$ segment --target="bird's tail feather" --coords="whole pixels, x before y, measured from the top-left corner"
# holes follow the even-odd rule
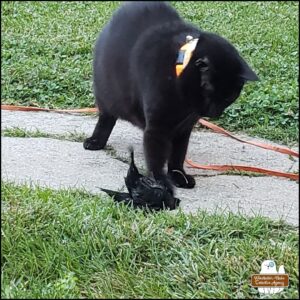
[[[130,153],[131,163],[132,164],[134,165],[134,151],[133,146],[129,146],[128,150],[129,150]]]
[[[134,175],[139,177],[140,175],[138,170],[135,164],[134,157],[134,150],[132,146],[129,146],[128,149],[130,153],[131,163],[130,162],[130,167],[128,171],[131,175]]]

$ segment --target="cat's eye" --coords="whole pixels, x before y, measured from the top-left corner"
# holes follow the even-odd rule
[[[205,71],[208,70],[209,66],[208,65],[208,60],[205,56],[204,58],[200,58],[195,61],[195,66],[197,66],[201,71]]]

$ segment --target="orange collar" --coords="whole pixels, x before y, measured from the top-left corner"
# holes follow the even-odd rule
[[[198,42],[198,38],[193,38],[193,37],[188,35],[186,38],[186,40],[187,42],[180,48],[177,59],[176,64],[176,74],[178,78],[182,72],[189,62]]]

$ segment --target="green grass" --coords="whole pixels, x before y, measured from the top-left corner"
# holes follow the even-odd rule
[[[114,2],[18,2],[10,1],[2,3],[2,16],[1,20],[2,30],[2,103],[10,104],[31,105],[53,108],[69,108],[93,106],[94,102],[91,85],[92,73],[91,63],[94,44],[98,34],[120,3]],[[260,77],[260,82],[248,84],[238,101],[227,110],[217,122],[230,130],[242,131],[255,135],[285,142],[298,141],[298,45],[299,41],[298,14],[299,2],[177,2],[172,3],[184,18],[207,31],[215,32],[225,37],[234,44]]]
[[[251,275],[259,272],[261,262],[266,259],[274,259],[278,266],[283,264],[290,278],[290,286],[275,298],[299,298],[298,263],[298,230],[281,222],[275,222],[261,217],[247,218],[230,214],[209,214],[200,211],[197,215],[187,215],[177,210],[174,214],[166,211],[150,214],[121,205],[115,204],[110,198],[94,196],[81,191],[63,190],[59,191],[33,186],[18,186],[2,182],[1,189],[2,202],[1,259],[2,272],[1,281],[1,297],[9,298],[141,298],[259,298],[257,291],[249,285]]]
[[[52,134],[43,132],[39,130],[31,131],[21,128],[17,127],[13,127],[11,128],[5,128],[1,130],[1,135],[5,137],[10,137],[31,138],[48,138],[61,140],[77,142],[83,142],[86,137],[88,136],[83,133],[76,132],[71,132],[63,134]]]

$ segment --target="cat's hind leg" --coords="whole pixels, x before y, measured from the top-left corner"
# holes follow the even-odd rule
[[[93,133],[91,137],[88,138],[84,140],[83,147],[87,150],[99,150],[104,148],[116,122],[117,119],[114,117],[105,112],[101,112]]]

